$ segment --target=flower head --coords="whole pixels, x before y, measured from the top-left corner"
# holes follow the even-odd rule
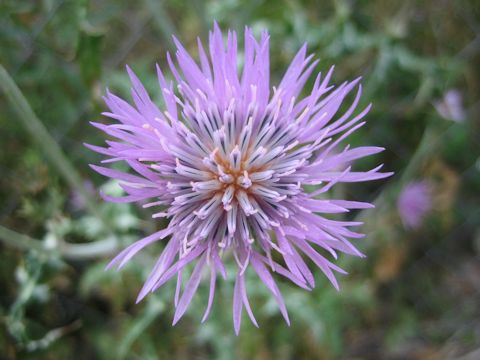
[[[102,195],[108,200],[122,202],[149,201],[142,206],[158,208],[152,218],[169,218],[168,227],[134,243],[121,252],[110,264],[122,267],[141,249],[154,242],[168,238],[166,245],[139,294],[138,301],[177,275],[174,324],[184,314],[201,281],[203,269],[210,269],[210,293],[204,319],[208,316],[213,301],[217,274],[227,277],[223,261],[236,261],[237,265],[233,304],[234,327],[238,334],[243,306],[255,325],[257,325],[246,294],[245,271],[254,271],[274,296],[285,319],[289,323],[285,305],[272,273],[278,273],[304,289],[315,287],[314,276],[308,265],[307,257],[339,288],[333,272],[345,272],[318,251],[325,250],[335,259],[340,252],[358,256],[363,256],[348,240],[363,235],[348,229],[360,223],[351,221],[335,221],[321,215],[373,207],[368,203],[343,200],[326,200],[325,195],[331,187],[340,182],[355,182],[379,179],[391,174],[379,172],[381,166],[365,172],[352,171],[350,164],[353,160],[383,151],[378,147],[339,148],[340,143],[365,124],[361,119],[368,113],[370,106],[353,115],[361,95],[359,79],[336,86],[329,85],[333,66],[323,78],[319,73],[308,96],[300,97],[302,90],[317,64],[304,46],[299,50],[278,86],[270,89],[269,72],[269,36],[265,31],[257,42],[250,28],[245,28],[242,72],[237,66],[239,62],[236,32],[228,32],[226,46],[219,28],[216,24],[209,38],[209,57],[198,40],[199,66],[176,39],[176,62],[167,54],[168,63],[174,79],[168,83],[158,65],[157,72],[164,103],[161,109],[153,102],[137,77],[127,68],[132,84],[133,106],[108,91],[105,100],[111,111],[103,114],[117,121],[112,125],[92,124],[118,140],[107,142],[107,148],[88,145],[92,149],[110,157],[106,162],[121,161],[128,163],[134,175],[99,166],[91,166],[99,173],[118,180],[127,195],[121,199]],[[356,92],[352,103],[343,114],[337,113],[345,98],[355,88]],[[195,264],[181,296],[181,275],[190,263]],[[313,192],[306,191],[307,184],[316,188]]]
[[[442,99],[438,99],[433,102],[433,104],[437,111],[439,115],[448,120],[451,120],[457,122],[463,122],[466,116],[465,111],[462,104],[462,95],[460,91],[455,89],[449,89],[444,95]]]
[[[406,228],[416,229],[421,225],[425,216],[432,207],[431,200],[431,186],[425,181],[418,181],[410,183],[403,188],[399,196],[397,204],[398,210],[403,223]]]

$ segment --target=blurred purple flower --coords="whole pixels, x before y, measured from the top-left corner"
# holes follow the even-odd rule
[[[137,301],[156,290],[173,277],[177,276],[174,325],[184,314],[201,281],[203,269],[210,268],[210,290],[207,308],[202,321],[207,318],[213,302],[217,272],[226,278],[224,262],[231,253],[237,264],[233,301],[234,331],[239,332],[242,310],[244,306],[253,324],[257,325],[246,294],[245,271],[251,267],[273,295],[285,320],[289,323],[286,307],[272,274],[276,272],[306,290],[315,287],[314,277],[304,258],[310,258],[338,289],[333,271],[346,273],[320,253],[327,250],[336,260],[338,252],[363,256],[347,239],[364,236],[349,229],[360,222],[331,220],[315,213],[333,214],[374,207],[364,202],[318,199],[337,183],[366,181],[384,178],[392,174],[379,172],[381,165],[367,172],[352,171],[348,164],[355,159],[381,152],[383,147],[345,147],[340,153],[333,152],[343,140],[366,123],[360,120],[368,113],[370,105],[352,117],[361,95],[360,78],[336,87],[328,84],[333,72],[333,66],[324,77],[317,75],[311,93],[303,98],[299,95],[317,64],[304,45],[296,55],[279,85],[270,90],[269,71],[269,34],[263,31],[259,42],[255,39],[250,28],[246,28],[242,73],[238,72],[237,33],[229,31],[225,47],[220,28],[216,24],[209,37],[209,57],[198,40],[199,66],[175,38],[177,67],[168,53],[167,58],[174,80],[168,83],[158,65],[157,72],[165,106],[162,111],[153,103],[140,81],[127,66],[128,72],[133,85],[132,96],[135,107],[108,91],[105,100],[111,111],[103,114],[119,122],[111,125],[92,124],[120,141],[107,141],[108,148],[87,145],[92,149],[111,158],[104,162],[126,161],[136,175],[98,166],[91,167],[99,173],[118,180],[128,196],[116,198],[103,194],[104,199],[119,202],[135,202],[151,199],[144,207],[160,207],[154,218],[171,218],[168,227],[132,244],[120,253],[109,265],[121,268],[141,249],[161,239],[170,238],[139,294]],[[357,89],[353,102],[343,114],[336,115],[345,98],[353,89]],[[196,264],[181,295],[182,273],[191,262]],[[318,190],[308,193],[303,185],[316,185]]]
[[[84,197],[80,192],[76,191],[72,191],[69,200],[70,205],[74,211],[78,211],[84,209],[86,205],[85,199]],[[91,181],[87,180],[88,181],[84,181],[83,185],[85,189],[86,192],[92,195],[95,195],[96,193],[94,185]]]
[[[450,89],[452,90],[447,91],[442,99],[437,100],[433,102],[433,104],[440,116],[448,120],[452,120],[458,122],[464,121],[465,117],[465,113],[464,109],[462,105],[462,99],[461,92],[455,89]]]
[[[432,207],[431,200],[431,186],[425,181],[416,181],[418,182],[413,182],[404,187],[399,196],[397,204],[398,210],[403,223],[406,228],[416,229],[421,225],[425,216]]]

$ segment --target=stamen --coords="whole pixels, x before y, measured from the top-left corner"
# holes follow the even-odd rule
[[[254,209],[252,205],[246,192],[242,190],[240,190],[236,192],[236,197],[240,205],[246,216],[249,216],[257,213],[259,209]]]
[[[201,220],[205,218],[212,212],[216,209],[218,204],[219,204],[221,196],[220,194],[217,194],[211,199],[197,211],[194,211],[194,214],[198,216]]]
[[[237,209],[238,207],[236,203],[232,205],[232,209],[227,213],[227,223],[228,231],[230,236],[233,237],[234,234],[236,230],[237,213]]]
[[[243,176],[238,177],[237,182],[237,184],[241,186],[246,189],[247,189],[252,185],[252,181],[249,177],[248,171],[244,170]]]
[[[210,192],[215,190],[219,190],[222,186],[222,185],[219,181],[215,180],[208,180],[210,181],[195,182],[191,182],[192,189],[195,191],[202,192]]]
[[[229,156],[232,168],[235,171],[240,171],[241,153],[237,144],[230,154],[230,156]]]
[[[267,171],[256,172],[251,174],[250,177],[251,181],[254,182],[260,182],[265,181],[271,178],[275,171],[271,170],[267,170]]]
[[[235,188],[233,185],[229,185],[224,192],[222,199],[222,202],[226,211],[230,211],[231,207],[230,203],[231,203],[232,200],[235,193]]]

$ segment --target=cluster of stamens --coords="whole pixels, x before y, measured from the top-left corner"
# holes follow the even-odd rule
[[[242,158],[238,145],[236,145],[230,154],[228,159],[222,158],[218,153],[218,147],[213,151],[210,157],[206,157],[203,162],[211,173],[212,180],[202,184],[193,182],[191,184],[194,191],[207,187],[210,185],[212,190],[212,203],[217,202],[221,197],[221,202],[225,211],[231,211],[234,206],[240,205],[247,216],[257,213],[258,209],[253,209],[248,200],[248,196],[252,195],[251,191],[258,191],[258,182],[262,180],[266,180],[272,175],[273,171],[259,171],[262,169],[257,169],[257,171],[252,173],[253,179],[249,176],[249,172],[245,165],[245,158]],[[206,216],[200,212],[195,212],[196,215],[202,218]]]
[[[173,216],[172,222],[187,226],[185,239],[190,239],[184,247],[185,253],[199,240],[209,238],[217,242],[220,247],[229,246],[237,234],[239,239],[252,243],[254,238],[270,242],[268,231],[273,226],[279,226],[278,218],[288,218],[293,208],[282,206],[281,202],[301,191],[300,181],[303,175],[295,172],[307,161],[303,150],[292,150],[299,144],[295,139],[295,124],[284,126],[277,123],[279,111],[264,115],[254,128],[252,115],[241,125],[234,114],[235,110],[232,103],[220,119],[213,113],[203,117],[205,121],[195,121],[195,117],[190,118],[191,130],[182,124],[178,126],[184,135],[185,143],[177,146],[169,146],[170,151],[176,156],[174,168],[161,167],[163,174],[172,173],[167,186],[173,196],[172,206],[170,211]],[[201,143],[199,137],[204,138]]]

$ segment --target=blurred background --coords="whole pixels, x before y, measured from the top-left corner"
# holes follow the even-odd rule
[[[78,0],[0,1],[0,144],[0,359],[383,359],[480,359],[480,117],[480,2],[472,0],[374,1],[358,0],[318,1],[164,0],[112,1]],[[396,176],[382,181],[335,187],[330,196],[374,202],[377,209],[347,215],[365,222],[361,230],[368,235],[356,243],[368,258],[341,258],[339,262],[350,274],[340,277],[341,292],[337,292],[317,270],[317,287],[311,294],[279,279],[292,322],[287,328],[266,288],[249,272],[247,283],[251,303],[261,327],[256,330],[245,317],[239,337],[234,335],[231,317],[233,279],[220,283],[211,318],[200,325],[209,286],[201,286],[187,313],[177,326],[172,328],[174,287],[169,285],[135,306],[136,296],[162,245],[148,247],[120,272],[103,270],[107,262],[119,249],[166,224],[150,219],[150,212],[135,205],[102,203],[97,189],[118,193],[117,185],[92,172],[87,164],[100,162],[100,156],[84,148],[83,142],[102,145],[106,138],[87,122],[106,120],[99,114],[106,109],[101,99],[106,87],[128,99],[130,86],[124,64],[131,66],[161,105],[154,64],[166,65],[166,51],[172,50],[171,34],[176,34],[196,57],[196,36],[205,39],[215,18],[223,29],[231,28],[242,33],[245,25],[252,26],[256,34],[267,28],[271,35],[271,67],[273,84],[279,80],[297,50],[305,42],[321,61],[317,70],[324,71],[336,63],[335,83],[362,75],[364,87],[363,104],[374,103],[366,127],[349,138],[350,144],[383,146],[388,150],[361,163],[362,168],[381,163]]]

